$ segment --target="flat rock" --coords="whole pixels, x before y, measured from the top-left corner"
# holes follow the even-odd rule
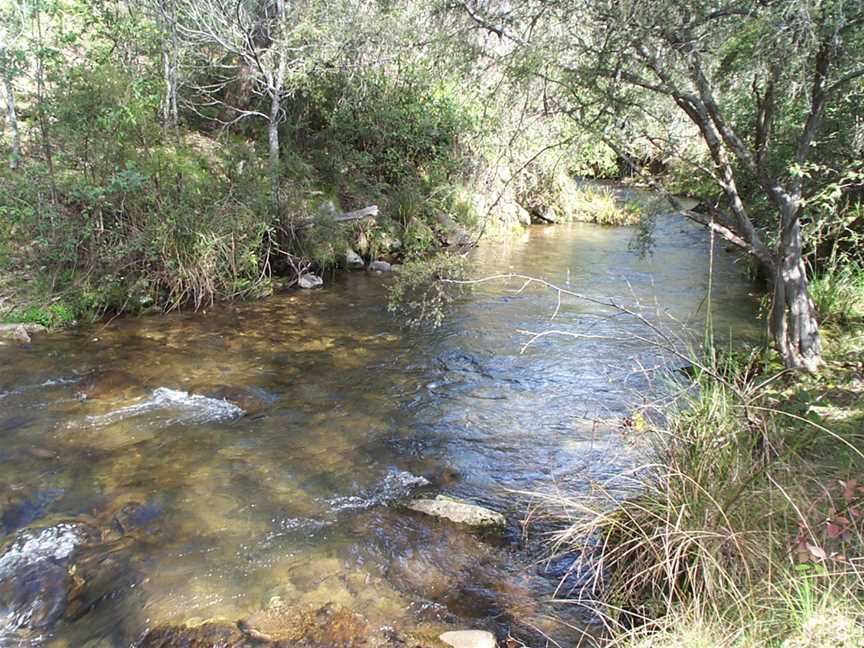
[[[488,631],[476,630],[462,630],[460,631],[449,631],[440,635],[438,638],[446,644],[455,648],[496,648],[497,644],[494,635]]]
[[[298,286],[303,289],[310,289],[322,286],[324,282],[322,278],[312,273],[303,273],[298,279]]]
[[[380,260],[375,260],[370,263],[369,268],[370,271],[385,272],[390,272],[392,268],[391,264],[386,261]]]
[[[455,523],[481,529],[488,528],[502,527],[506,525],[506,518],[501,514],[481,506],[439,494],[435,499],[416,499],[408,503],[407,507],[412,510],[436,517],[445,519]]]

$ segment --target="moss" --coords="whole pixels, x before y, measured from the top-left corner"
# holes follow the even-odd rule
[[[20,310],[14,310],[3,317],[4,323],[27,323],[38,324],[50,329],[66,328],[75,324],[77,320],[75,309],[68,304],[61,302],[45,306],[30,306]]]

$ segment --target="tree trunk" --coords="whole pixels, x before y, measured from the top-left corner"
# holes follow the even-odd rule
[[[271,208],[274,219],[278,221],[280,214],[280,198],[279,194],[280,184],[279,178],[280,170],[279,116],[280,106],[279,95],[275,92],[271,98],[271,106],[268,124],[268,135],[271,194]]]
[[[36,95],[37,109],[37,114],[43,149],[48,170],[51,199],[52,204],[56,206],[58,197],[53,160],[53,150],[51,142],[48,117],[46,107],[46,95],[44,64],[44,44],[41,19],[41,6],[37,3],[35,14],[35,18],[37,33],[38,50],[36,72],[36,81],[37,91]],[[53,213],[51,219],[53,226]]]
[[[164,22],[169,37],[164,40],[162,48],[163,70],[165,85],[165,95],[163,99],[163,123],[166,129],[173,130],[175,141],[179,141],[179,123],[177,103],[178,68],[178,47],[175,0],[163,0],[160,7],[161,18]]]
[[[9,160],[10,169],[14,170],[18,168],[21,157],[20,138],[17,119],[17,114],[11,79],[7,69],[3,69],[3,76],[4,90],[6,97],[6,101],[7,117],[10,125],[11,135],[11,154]]]
[[[271,192],[271,208],[274,220],[278,221],[281,215],[281,204],[279,192],[280,153],[279,130],[282,97],[287,66],[287,53],[283,43],[275,44],[273,45],[278,46],[278,59],[277,68],[268,83],[271,102],[268,124],[268,134]],[[285,5],[284,0],[276,0],[276,24],[271,29],[271,34],[275,40],[281,37],[282,23],[285,11]]]
[[[801,246],[801,236],[797,205],[785,205],[781,220],[781,234],[777,249],[777,262],[775,266],[772,310],[770,318],[770,333],[785,367],[791,369],[815,372],[822,363],[818,326],[815,307],[808,293],[808,284]]]

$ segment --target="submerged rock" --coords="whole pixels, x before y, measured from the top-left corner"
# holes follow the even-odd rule
[[[99,370],[89,374],[76,385],[76,397],[82,400],[111,399],[118,399],[128,396],[130,392],[140,390],[143,386],[140,380],[127,372],[120,370]]]
[[[479,529],[498,528],[506,525],[506,518],[501,514],[481,506],[439,494],[435,499],[415,499],[406,505],[411,510],[448,520],[455,523],[464,525]]]
[[[254,645],[259,647],[261,643],[254,643],[236,627],[223,623],[210,622],[197,626],[162,626],[149,630],[137,644],[138,648],[246,648]]]
[[[454,648],[496,648],[497,644],[496,640],[493,634],[487,631],[477,630],[463,630],[459,631],[451,631],[441,634],[439,638],[446,644]]]
[[[359,615],[339,605],[327,605],[317,610],[308,606],[298,606],[279,605],[262,610],[239,622],[238,626],[244,634],[257,641],[272,642],[282,645],[291,646],[299,645],[334,648],[350,648],[357,646],[366,645],[370,629],[368,623]]]
[[[310,289],[322,286],[324,282],[322,278],[312,273],[303,273],[298,279],[297,285],[303,289]]]
[[[390,272],[392,268],[391,264],[389,262],[381,260],[376,260],[371,262],[369,266],[369,271],[382,272]]]
[[[24,530],[18,533],[0,554],[0,626],[14,631],[20,629],[41,630],[49,628],[63,616],[67,606],[69,593],[74,585],[69,570],[73,553],[80,544],[94,535],[92,530],[80,524],[62,523],[37,530]]]

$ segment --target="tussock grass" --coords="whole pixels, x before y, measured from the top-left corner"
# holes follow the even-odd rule
[[[864,318],[864,267],[856,263],[833,264],[812,279],[809,285],[809,292],[819,314],[823,321],[836,322],[845,322],[858,318]]]
[[[579,187],[572,191],[568,199],[569,220],[576,222],[587,222],[607,226],[625,226],[637,224],[642,216],[640,210],[636,205],[620,202],[611,189],[600,187]]]
[[[646,430],[654,461],[626,479],[628,488],[622,489],[619,481],[599,485],[588,500],[556,496],[543,499],[545,512],[567,523],[550,537],[551,554],[577,553],[576,569],[592,571],[595,580],[574,598],[596,609],[606,623],[611,644],[631,648],[773,646],[792,648],[864,645],[864,523],[864,451],[864,382],[858,362],[864,341],[847,331],[838,337],[856,342],[852,358],[828,350],[828,366],[822,375],[794,380],[760,354],[742,355],[710,353],[693,375],[693,381],[663,425]]]

